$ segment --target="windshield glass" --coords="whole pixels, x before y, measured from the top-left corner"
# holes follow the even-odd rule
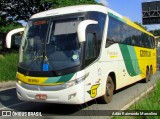
[[[81,50],[80,45],[78,40],[77,31],[78,24],[82,21],[78,18],[66,19],[49,20],[51,19],[45,20],[33,20],[29,21],[23,36],[20,49],[19,66],[20,67],[29,71],[53,71],[65,69],[80,65],[81,54]]]

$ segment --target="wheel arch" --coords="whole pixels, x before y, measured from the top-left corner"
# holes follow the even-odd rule
[[[111,77],[114,83],[114,91],[116,88],[116,76],[115,72],[111,72],[107,75]]]

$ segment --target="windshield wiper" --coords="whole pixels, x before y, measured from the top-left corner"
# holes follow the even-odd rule
[[[30,69],[35,65],[32,65],[36,62],[34,61],[38,61],[36,60],[43,57],[41,56],[39,56],[35,55],[35,56],[30,63],[30,64],[27,69],[26,74],[26,75],[30,75],[29,74]]]

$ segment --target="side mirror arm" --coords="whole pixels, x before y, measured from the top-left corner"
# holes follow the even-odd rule
[[[7,48],[11,48],[11,41],[12,35],[17,34],[15,33],[23,32],[25,28],[19,28],[12,30],[9,32],[8,33],[6,37],[6,46]]]
[[[86,40],[85,33],[87,26],[91,24],[98,24],[98,22],[93,20],[85,20],[79,23],[81,24],[78,25],[78,29],[77,30],[79,42],[84,42]]]

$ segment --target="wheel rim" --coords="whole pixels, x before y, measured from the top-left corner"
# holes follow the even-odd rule
[[[112,89],[113,87],[111,81],[107,81],[106,90],[106,94],[108,98],[113,92]]]

